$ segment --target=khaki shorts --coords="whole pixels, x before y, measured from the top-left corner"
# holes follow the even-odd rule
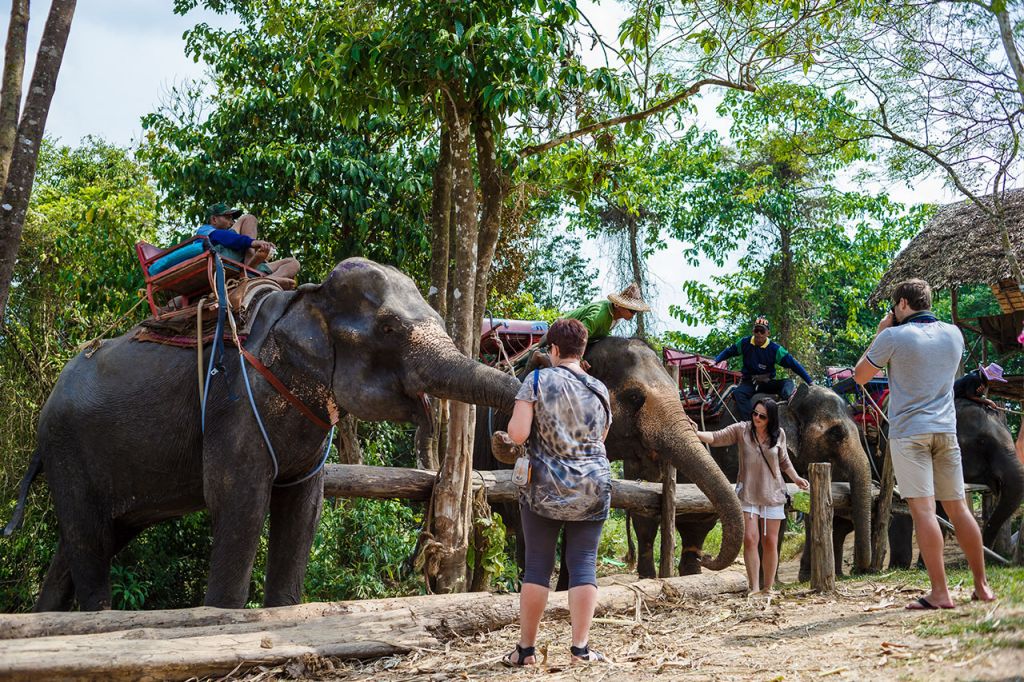
[[[900,496],[904,498],[934,497],[938,502],[965,499],[965,493],[961,455],[956,436],[952,433],[935,433],[892,439],[891,450],[894,472]]]

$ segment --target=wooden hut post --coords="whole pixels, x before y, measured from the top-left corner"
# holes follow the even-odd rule
[[[832,592],[835,588],[835,564],[833,546],[833,507],[831,489],[831,463],[812,463],[809,467],[810,495],[811,499],[811,530],[810,534],[811,570],[811,589],[820,592]]]
[[[872,551],[871,572],[881,572],[888,547],[888,529],[891,517],[892,497],[895,483],[894,472],[891,459],[891,451],[890,442],[887,437],[885,453],[884,451],[879,494],[872,527]]]
[[[659,578],[673,577],[675,536],[676,502],[676,468],[666,461],[662,466],[663,472],[662,498],[661,505],[661,532]]]

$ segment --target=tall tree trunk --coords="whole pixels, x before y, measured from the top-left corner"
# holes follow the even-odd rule
[[[483,203],[479,227],[477,266],[475,289],[475,320],[483,319],[489,292],[489,278],[500,231],[504,202],[508,187],[507,179],[499,163],[492,122],[488,116],[478,107],[474,113],[473,127],[474,131],[481,193]]]
[[[77,0],[53,0],[42,36],[34,70],[18,131],[6,184],[0,202],[0,323],[3,318],[34,179],[38,155],[50,106],[68,37]]]
[[[452,188],[452,161],[450,132],[446,124],[442,123],[439,144],[438,160],[433,175],[432,200],[430,217],[432,232],[430,274],[430,287],[427,298],[429,304],[445,319],[447,315],[447,296],[448,284],[450,227]]]
[[[466,591],[467,548],[472,524],[471,514],[472,450],[475,419],[474,406],[452,401],[449,406],[448,444],[431,500],[430,525],[424,545],[424,563],[430,587],[436,593],[450,593]],[[454,265],[449,279],[452,298],[450,334],[459,350],[471,358],[476,354],[479,323],[475,318],[475,291],[479,236],[476,192],[471,153],[471,108],[458,99],[461,95],[454,86],[445,95],[445,121],[451,134],[453,192],[452,196],[455,220]]]
[[[452,205],[452,172],[451,135],[446,123],[442,121],[439,139],[438,157],[432,180],[432,198],[430,219],[432,231],[430,273],[430,285],[427,297],[428,303],[446,320],[448,312],[448,273],[450,265],[450,253]],[[419,467],[434,470],[438,469],[441,437],[438,429],[446,427],[447,419],[441,419],[448,412],[443,400],[432,399],[430,408],[433,412],[432,427],[428,433],[422,424],[417,428],[416,439],[417,463]]]
[[[646,286],[639,242],[638,217],[629,212],[627,219],[627,223],[630,259],[630,263],[633,280],[639,287],[642,295],[646,296]],[[637,313],[635,317],[636,321],[636,335],[642,338],[646,338],[647,332],[644,313]]]
[[[0,189],[5,186],[17,132],[22,92],[22,85],[26,53],[26,40],[29,17],[29,0],[12,0],[11,10],[0,94]]]

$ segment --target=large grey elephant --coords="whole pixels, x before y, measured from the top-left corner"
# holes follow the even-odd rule
[[[718,556],[701,558],[700,565],[713,570],[723,569],[734,561],[742,545],[743,525],[740,504],[731,484],[697,438],[693,422],[688,418],[678,398],[678,389],[663,368],[659,354],[639,338],[606,337],[589,345],[584,358],[590,365],[589,373],[603,382],[610,392],[613,420],[606,442],[609,458],[624,461],[627,466],[641,459],[652,462],[669,461],[705,494],[718,510],[723,526],[723,538]],[[479,417],[474,457],[474,468],[486,469],[503,467],[490,454],[490,433],[505,426],[508,418],[491,412]],[[501,511],[507,525],[518,534],[518,506],[506,505]],[[523,543],[517,545],[521,563]]]
[[[870,566],[871,486],[870,465],[867,454],[861,445],[857,427],[849,416],[844,402],[838,395],[824,387],[801,385],[787,403],[779,403],[781,425],[786,432],[791,459],[800,475],[806,476],[809,464],[819,462],[831,463],[833,480],[851,482],[852,500],[851,516],[856,545],[855,565],[858,570],[865,570]],[[718,520],[716,516],[680,514],[676,520],[682,549],[679,567],[680,574],[685,575],[701,572],[699,559],[706,536]],[[654,577],[653,546],[659,523],[657,519],[637,516],[632,520],[637,534],[637,566],[640,577]],[[626,462],[625,477],[661,480],[660,467],[641,453],[639,458]],[[712,455],[730,481],[735,481],[738,471],[736,447],[712,448]],[[840,529],[833,538],[840,550],[836,556],[837,571],[841,572],[842,542],[848,532],[840,518],[836,523]],[[704,426],[708,430],[721,429],[734,421],[727,410],[720,418]],[[678,477],[679,482],[688,482],[686,472],[680,471]]]
[[[1006,425],[1003,415],[970,400],[961,398],[955,401],[957,424],[957,439],[961,451],[965,482],[987,485],[996,497],[996,503],[983,528],[983,540],[986,547],[1005,552],[1009,549],[998,545],[1000,531],[1024,500],[1024,468],[1016,456],[1013,438]],[[890,568],[909,568],[913,557],[912,534],[913,527],[909,515],[895,515],[889,526]]]
[[[299,603],[308,558],[322,506],[322,472],[288,488],[273,484],[297,481],[318,466],[327,432],[313,424],[261,375],[249,368],[253,395],[277,458],[277,473],[249,403],[237,354],[230,346],[225,357],[226,370],[213,377],[207,399],[205,434],[201,427],[195,351],[133,341],[128,334],[105,342],[93,353],[79,354],[65,367],[39,418],[37,449],[23,484],[14,526],[23,509],[25,492],[37,473],[45,471],[59,521],[60,539],[35,609],[69,609],[75,596],[82,609],[93,610],[111,607],[110,565],[112,557],[145,527],[206,507],[210,511],[213,537],[206,605],[239,609],[246,603],[251,572],[265,518],[270,514],[265,604],[271,606]],[[365,420],[424,421],[423,394],[511,410],[518,381],[461,355],[445,332],[440,317],[428,306],[411,279],[397,269],[354,257],[339,264],[322,284],[270,295],[244,345],[321,420],[346,412]]]

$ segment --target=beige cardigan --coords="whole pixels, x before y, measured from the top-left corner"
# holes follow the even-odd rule
[[[785,504],[786,490],[781,472],[791,469],[792,465],[787,453],[786,439],[784,430],[780,429],[778,443],[773,448],[762,442],[763,458],[752,435],[751,423],[746,421],[735,423],[723,429],[713,432],[711,445],[718,447],[737,445],[739,460],[738,483],[742,484],[738,491],[739,500],[745,505],[762,506],[777,506]],[[771,465],[770,470],[765,461],[765,457]]]

